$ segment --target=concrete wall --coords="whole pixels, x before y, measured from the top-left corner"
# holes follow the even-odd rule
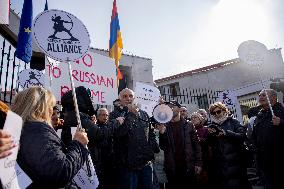
[[[211,89],[217,91],[221,91],[229,89],[231,90],[254,83],[259,82],[260,80],[258,72],[258,68],[244,63],[238,60],[236,63],[232,63],[228,65],[221,68],[213,69],[209,71],[197,73],[190,76],[182,77],[163,82],[156,83],[159,86],[163,86],[168,85],[172,83],[178,82],[181,89],[186,88],[206,88]],[[261,79],[266,81],[272,78],[280,77],[283,78],[284,76],[284,65],[281,53],[281,49],[274,49],[269,51],[269,57],[267,62],[260,66]],[[262,87],[261,85],[257,85],[258,89]]]

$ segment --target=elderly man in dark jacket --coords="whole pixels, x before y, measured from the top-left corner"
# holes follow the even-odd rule
[[[152,162],[151,162],[154,158],[154,152],[159,152],[157,141],[156,141],[153,128],[151,126],[149,118],[146,112],[139,109],[133,104],[134,96],[134,92],[126,87],[120,92],[119,97],[120,103],[110,115],[110,121],[119,125],[116,130],[114,134],[114,149],[116,162],[119,172],[119,184],[121,189],[135,189],[139,188],[148,189],[153,189],[153,175]]]
[[[99,129],[99,132],[102,137],[91,145],[88,146],[95,152],[93,156],[94,163],[95,163],[100,183],[99,186],[100,189],[113,189],[117,187],[116,175],[115,174],[116,171],[114,165],[113,139],[113,135],[116,128],[114,124],[111,122],[109,122],[109,114],[107,109],[105,108],[99,108],[97,111],[97,125]],[[89,132],[94,134],[97,132],[91,132],[95,129],[94,128],[90,128]],[[91,136],[90,134],[90,138],[96,138]]]
[[[256,118],[254,127],[252,135],[253,140],[256,150],[257,160],[258,166],[263,174],[266,189],[273,189],[278,188],[283,184],[282,182],[283,178],[281,173],[284,169],[284,154],[281,150],[281,148],[283,152],[284,142],[284,109],[282,105],[277,102],[277,95],[276,91],[272,90],[266,90],[268,96],[273,110],[274,115],[272,115],[266,95],[265,90],[262,90],[259,95],[259,103],[262,107],[262,108]]]
[[[164,165],[168,181],[168,189],[183,188],[195,188],[196,177],[195,174],[199,174],[201,171],[202,162],[201,155],[201,149],[196,131],[191,123],[185,120],[180,118],[180,104],[176,102],[172,102],[168,105],[173,109],[173,117],[171,121],[165,125],[161,124],[157,126],[160,133],[159,138],[159,144],[161,149],[164,150],[164,154],[165,158]]]

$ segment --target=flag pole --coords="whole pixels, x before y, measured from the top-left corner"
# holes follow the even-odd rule
[[[80,117],[79,111],[78,107],[76,94],[75,90],[74,83],[72,75],[72,71],[71,62],[68,57],[67,60],[69,67],[69,73],[71,85],[72,91],[73,100],[76,114],[77,122],[78,122],[77,129],[77,130],[81,130],[82,128]]]

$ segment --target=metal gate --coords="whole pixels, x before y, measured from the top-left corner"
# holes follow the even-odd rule
[[[0,47],[1,52],[0,57],[0,91],[1,92],[0,99],[6,103],[11,104],[14,97],[17,91],[18,87],[16,83],[18,76],[19,72],[25,69],[29,69],[29,64],[27,64],[17,58],[15,53],[16,49],[14,46],[12,46],[10,42],[0,35]]]
[[[190,104],[195,104],[198,108],[203,109],[208,109],[210,104],[216,102],[219,97],[219,95],[220,91],[215,91],[208,89],[200,89],[202,88],[197,89],[185,88],[180,90],[178,94],[172,94],[169,88],[166,90],[162,92],[164,93],[160,94],[163,96],[164,100],[168,101],[172,100],[176,100],[180,103],[185,105]]]
[[[209,89],[204,88],[200,88],[196,89],[188,88],[179,89],[178,93],[173,94],[169,88],[168,89],[164,89],[162,94],[163,98],[167,101],[173,100],[177,100],[179,103],[188,107],[191,106],[195,107],[192,109],[189,108],[189,112],[192,113],[192,112],[197,110],[198,109],[205,109],[207,112],[210,105],[218,101],[220,92],[223,92],[221,91],[216,91]],[[236,105],[232,105],[234,106],[228,107],[230,111],[230,112],[233,116],[239,120],[243,120],[243,117],[240,113],[238,116]]]

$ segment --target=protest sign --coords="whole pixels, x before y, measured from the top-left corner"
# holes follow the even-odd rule
[[[108,105],[112,105],[113,101],[118,97],[116,77],[116,69],[113,60],[107,57],[97,54],[90,51],[80,59],[72,63],[72,75],[74,82],[75,86],[83,86],[90,89],[92,99],[94,104]],[[50,88],[56,97],[57,101],[60,101],[62,95],[71,89],[71,87],[69,75],[68,64],[61,63],[59,64],[49,58],[46,62],[46,68],[45,77],[47,81],[52,77],[51,86],[46,81],[46,88]]]
[[[12,149],[12,154],[6,158],[0,159],[0,176],[3,188],[6,189],[18,189],[25,188],[32,183],[30,179],[21,169],[17,164],[16,162],[19,146],[20,137],[22,128],[22,118],[16,114],[10,111],[8,111],[6,119],[3,130],[4,130],[11,134],[14,142],[18,145]]]
[[[259,42],[253,40],[249,40],[240,44],[238,48],[238,53],[239,57],[243,62],[253,66],[259,66],[263,64],[266,60],[268,53],[268,51],[265,45]]]
[[[22,89],[26,89],[32,86],[41,86],[43,87],[45,82],[44,81],[44,74],[41,72],[37,70],[33,69],[26,69],[22,71],[21,71],[18,76],[18,80],[17,81],[18,85],[22,87]]]
[[[54,59],[63,62],[75,61],[84,56],[88,52],[90,43],[90,39],[89,34],[86,28],[82,22],[78,18],[71,14],[67,12],[59,10],[48,10],[39,14],[34,20],[33,27],[34,25],[33,32],[36,42],[38,46],[45,54]]]
[[[234,91],[228,90],[224,90],[219,94],[219,98],[218,101],[219,101],[226,105],[226,106],[233,114],[233,111],[234,109],[237,116],[237,118],[240,122],[244,121],[242,119],[242,115],[239,102],[237,98],[237,96]]]
[[[144,110],[151,118],[154,107],[159,103],[160,95],[161,97],[159,89],[150,85],[149,85],[139,82],[136,83],[135,92],[135,102],[137,102],[142,110]]]
[[[87,189],[95,189],[98,187],[99,183],[98,176],[97,178],[96,172],[94,166],[92,162],[91,156],[89,154],[88,159],[86,162],[73,179],[73,180],[80,188]]]

